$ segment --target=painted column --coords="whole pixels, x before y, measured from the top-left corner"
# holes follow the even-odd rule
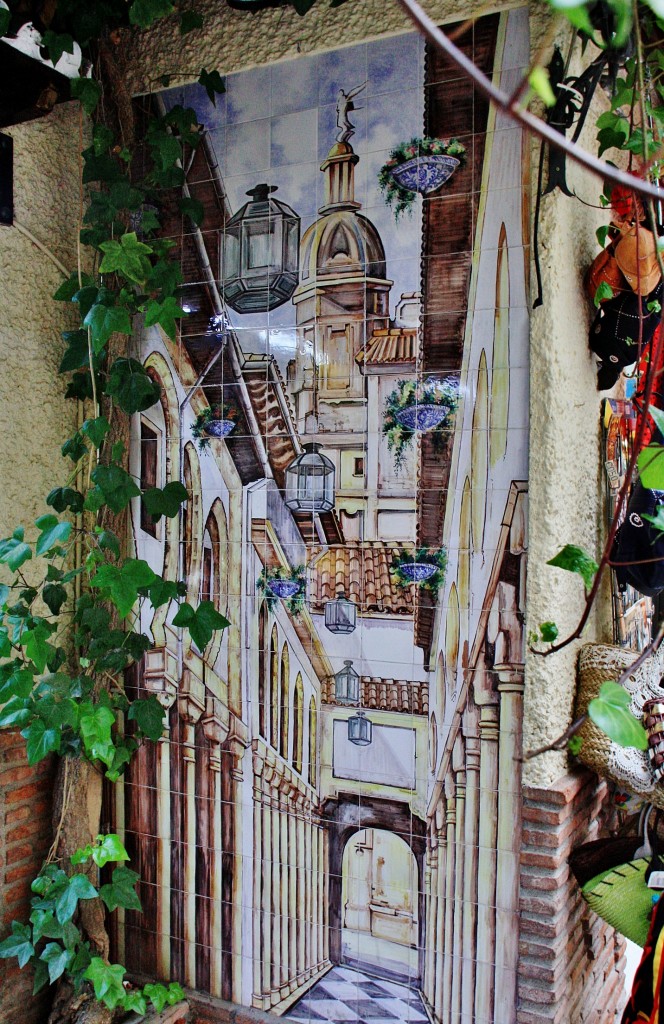
[[[320,927],[322,904],[322,880],[319,868],[319,852],[320,834],[318,824],[314,820],[312,839],[312,873],[314,880],[314,890],[312,940],[312,962],[317,971],[321,960]]]
[[[305,858],[305,818],[307,799],[304,793],[299,793],[297,801],[297,869],[296,916],[297,946],[297,984],[301,985],[307,967],[305,947],[306,915],[306,900],[305,889],[308,870]]]
[[[495,666],[500,697],[499,765],[497,860],[496,921],[496,951],[495,1018],[506,1024],[513,1024],[516,1020],[518,951],[519,872],[521,832],[521,768],[522,742],[522,709],[524,685],[523,670],[515,670],[515,666]]]
[[[275,770],[271,786],[271,809],[272,843],[271,855],[272,861],[272,917],[271,921],[272,943],[271,986],[270,994],[272,1006],[280,1001],[281,973],[282,954],[281,949],[281,854],[280,829],[279,779]]]
[[[266,873],[264,859],[262,832],[263,820],[262,791],[263,759],[257,754],[253,755],[253,813],[254,827],[253,856],[252,933],[253,977],[253,992],[252,1005],[257,1008],[263,1008],[262,992],[263,984],[262,973],[263,965],[262,961],[263,957],[261,939],[261,934],[264,930],[264,921],[262,883]]]
[[[210,784],[210,807],[208,812],[212,815],[213,848],[210,863],[210,969],[210,991],[212,995],[222,997],[222,908],[223,900],[222,883],[223,879],[221,766],[221,744],[226,736],[226,732],[218,718],[212,715],[205,718],[202,723],[205,735],[211,745],[209,760]]]
[[[456,840],[454,894],[453,959],[451,1012],[451,1024],[458,1024],[460,1018],[462,961],[463,911],[465,864],[466,851],[465,846],[465,813],[466,775],[464,769],[455,772],[456,792],[456,825],[455,834]]]
[[[449,774],[446,780],[447,814],[447,851],[446,862],[445,895],[443,958],[443,987],[441,1005],[441,1019],[446,1024],[450,1021],[452,989],[453,955],[454,888],[455,874],[456,842],[456,801],[454,791],[454,785]]]
[[[326,828],[321,824],[321,838],[322,846],[321,867],[322,889],[323,894],[322,905],[323,953],[324,962],[329,962],[330,956],[330,947],[329,911],[330,905],[329,878],[329,834]]]
[[[297,884],[299,863],[298,858],[297,833],[298,821],[297,813],[299,793],[294,783],[291,791],[289,800],[288,827],[289,888],[289,923],[289,959],[288,970],[290,991],[293,992],[297,986],[298,964]]]
[[[476,949],[475,1011],[478,1020],[493,1020],[493,995],[494,991],[496,864],[497,820],[498,748],[498,705],[488,704],[480,707],[479,732],[480,736],[479,817],[477,877],[477,911],[478,915]]]
[[[190,692],[179,699],[179,711],[184,723],[182,747],[183,756],[184,852],[183,896],[184,916],[184,979],[187,986],[196,988],[196,859],[197,837],[196,823],[197,819],[196,798],[196,759],[195,726],[205,708]]]
[[[262,799],[262,862],[260,866],[262,873],[262,894],[261,909],[262,931],[261,956],[263,1009],[267,1009],[271,1006],[272,974],[275,957],[273,945],[273,900],[272,891],[273,869],[272,805],[271,800],[274,767],[265,759],[264,768]]]
[[[232,977],[232,1000],[239,1004],[242,1000],[242,970],[243,948],[242,920],[243,894],[243,826],[245,809],[243,798],[243,775],[242,762],[249,740],[239,731],[244,728],[237,718],[230,716],[231,734],[229,740],[229,748],[232,756],[231,763],[231,774],[233,781],[233,872],[232,898],[233,904],[231,949]]]
[[[314,895],[313,890],[312,849],[312,825],[311,810],[305,824],[305,848],[304,857],[305,879],[305,914],[303,928],[305,935],[305,951],[306,973],[305,977],[307,980],[311,977],[313,960],[312,949],[312,926],[313,904]]]
[[[437,848],[435,844],[435,840],[432,836],[433,827],[431,823],[427,833],[428,848],[426,852],[426,863],[424,885],[426,904],[425,951],[425,966],[423,991],[427,1001],[431,1006],[433,1002],[434,980],[434,968],[435,946],[434,938],[435,930],[435,909],[434,909],[436,886],[434,879],[433,863],[437,853]]]
[[[477,891],[479,812],[479,782],[480,760],[479,738],[470,735],[466,740],[466,760],[465,843],[463,893],[462,966],[461,999],[461,1020],[471,1022],[474,1018],[473,1010],[474,1004],[477,912]]]
[[[318,841],[317,839],[318,852],[318,871],[320,896],[319,907],[318,934],[318,961],[319,965],[326,959],[325,948],[325,916],[328,899],[327,888],[325,876],[323,831],[319,820],[317,823]]]
[[[438,906],[435,942],[435,984],[433,998],[434,1015],[438,1020],[442,1019],[443,969],[444,959],[445,921],[446,900],[445,896],[447,853],[447,831],[446,810],[443,797],[439,803],[436,812],[436,820],[439,860],[438,871],[437,900]]]
[[[290,932],[289,901],[290,879],[292,871],[291,855],[289,847],[289,803],[288,794],[289,784],[286,779],[282,777],[280,791],[280,822],[281,844],[281,953],[280,992],[282,999],[289,994],[290,955]]]
[[[158,889],[157,898],[157,964],[160,977],[167,978],[171,975],[171,795],[170,762],[171,752],[169,730],[169,710],[175,701],[176,691],[174,685],[172,689],[161,691],[157,696],[164,710],[164,732],[162,738],[158,741],[156,751],[157,818],[156,826],[157,838],[156,844]]]

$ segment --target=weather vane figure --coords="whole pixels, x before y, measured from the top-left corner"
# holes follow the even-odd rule
[[[337,126],[339,130],[336,136],[336,142],[347,143],[355,133],[355,127],[349,119],[349,113],[362,107],[356,107],[353,101],[356,96],[367,87],[368,81],[352,89],[347,93],[340,87],[336,106],[337,118]]]

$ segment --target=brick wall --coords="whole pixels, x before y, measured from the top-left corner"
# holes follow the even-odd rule
[[[29,913],[30,883],[40,868],[49,848],[52,838],[51,818],[52,762],[48,759],[31,768],[26,762],[24,740],[16,731],[1,731],[0,739],[0,939],[6,936],[12,919],[27,920]],[[28,1024],[42,1024],[47,1015],[48,991],[33,1001],[31,997],[33,980],[30,969],[19,970],[15,961],[0,960],[0,1022]]]
[[[625,940],[589,910],[568,867],[567,859],[571,850],[582,843],[596,838],[608,815],[606,784],[589,772],[579,771],[565,776],[547,789],[524,787],[523,816],[523,842],[521,860],[521,909],[518,1024],[611,1024],[624,999]]]

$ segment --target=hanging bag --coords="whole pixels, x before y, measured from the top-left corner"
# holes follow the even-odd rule
[[[629,585],[645,596],[657,596],[664,588],[664,532],[655,528],[645,516],[656,516],[658,508],[664,504],[664,491],[646,489],[638,480],[632,490],[623,523],[618,528],[611,551],[610,559],[616,575],[619,588],[622,592]]]

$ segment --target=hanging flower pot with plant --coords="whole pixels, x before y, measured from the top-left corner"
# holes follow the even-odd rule
[[[397,220],[403,212],[410,212],[417,193],[427,195],[435,191],[447,182],[459,166],[465,162],[465,148],[457,139],[445,140],[428,137],[412,139],[394,148],[378,174],[379,185],[388,206],[393,206]]]
[[[237,410],[229,404],[223,403],[216,403],[199,413],[192,427],[192,435],[197,441],[199,450],[203,451],[210,446],[211,437],[225,438],[233,431],[237,421]]]
[[[277,599],[283,600],[287,608],[292,614],[296,615],[303,609],[306,590],[306,577],[304,567],[299,566],[293,568],[279,567],[267,569],[263,568],[257,582],[257,588],[264,596],[268,609],[273,610],[276,604]]]
[[[397,585],[402,586],[416,585],[431,592],[435,596],[444,582],[447,563],[447,556],[446,551],[443,547],[436,551],[425,548],[421,548],[412,553],[403,548],[393,560],[390,570]]]
[[[454,377],[442,380],[435,378],[422,383],[410,380],[401,380],[387,398],[385,404],[382,433],[387,437],[389,450],[394,452],[396,468],[401,469],[406,448],[418,433],[435,432],[439,438],[450,425],[458,404],[458,382]]]

